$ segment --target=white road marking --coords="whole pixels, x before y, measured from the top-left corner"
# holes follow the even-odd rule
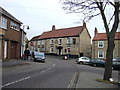
[[[10,85],[16,83],[26,80],[30,78],[30,76],[27,77],[14,81],[1,86],[2,88]]]
[[[53,64],[53,68],[55,65],[57,64]]]
[[[57,64],[53,64],[51,68],[50,66],[49,68],[42,71],[40,72],[43,73],[49,70]]]

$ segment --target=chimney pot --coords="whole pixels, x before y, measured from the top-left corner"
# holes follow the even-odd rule
[[[52,28],[52,30],[55,30],[55,25],[53,25]]]
[[[98,34],[97,28],[95,28],[94,35],[95,36],[99,35]]]

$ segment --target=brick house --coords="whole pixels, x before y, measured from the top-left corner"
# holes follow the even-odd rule
[[[1,13],[0,18],[0,45],[1,43],[0,48],[0,52],[1,58],[2,60],[11,59],[15,59],[20,58],[20,45],[21,41],[20,43],[21,38],[20,31],[20,27],[22,23],[9,13],[1,7],[0,8],[0,15]]]
[[[107,40],[106,33],[98,33],[97,28],[95,28],[94,37],[92,41],[92,58],[95,59],[106,59],[106,57],[107,43],[108,41]],[[115,42],[115,46],[113,54],[113,58],[115,58],[120,57],[120,32],[116,32],[114,42]]]
[[[66,55],[70,54],[72,56],[76,57],[80,56],[84,56],[91,57],[91,37],[86,26],[86,23],[83,23],[83,26],[74,27],[61,29],[56,29],[54,24],[52,27],[52,30],[47,32],[42,33],[38,39],[38,47],[37,45],[38,51],[43,52],[47,54],[62,55]]]

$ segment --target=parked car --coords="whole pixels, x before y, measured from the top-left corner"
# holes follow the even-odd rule
[[[120,70],[120,58],[115,58],[117,59],[113,59],[113,63],[112,68],[115,70]]]
[[[81,57],[79,58],[75,61],[79,64],[89,64],[90,60],[88,57]]]
[[[45,56],[44,53],[36,52],[34,52],[34,59],[35,63],[37,61],[43,62],[44,64],[45,60]]]
[[[104,60],[96,59],[91,59],[90,62],[90,66],[99,67],[105,67],[105,61]]]

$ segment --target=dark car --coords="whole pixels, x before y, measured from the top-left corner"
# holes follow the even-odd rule
[[[105,67],[105,61],[104,60],[96,59],[91,59],[89,64],[91,65],[89,66],[100,67]]]
[[[45,56],[44,53],[36,52],[34,52],[34,59],[35,63],[37,61],[43,62],[44,64],[45,60]]]
[[[120,58],[116,58],[118,59],[113,59],[113,63],[112,68],[115,70],[120,70]]]

